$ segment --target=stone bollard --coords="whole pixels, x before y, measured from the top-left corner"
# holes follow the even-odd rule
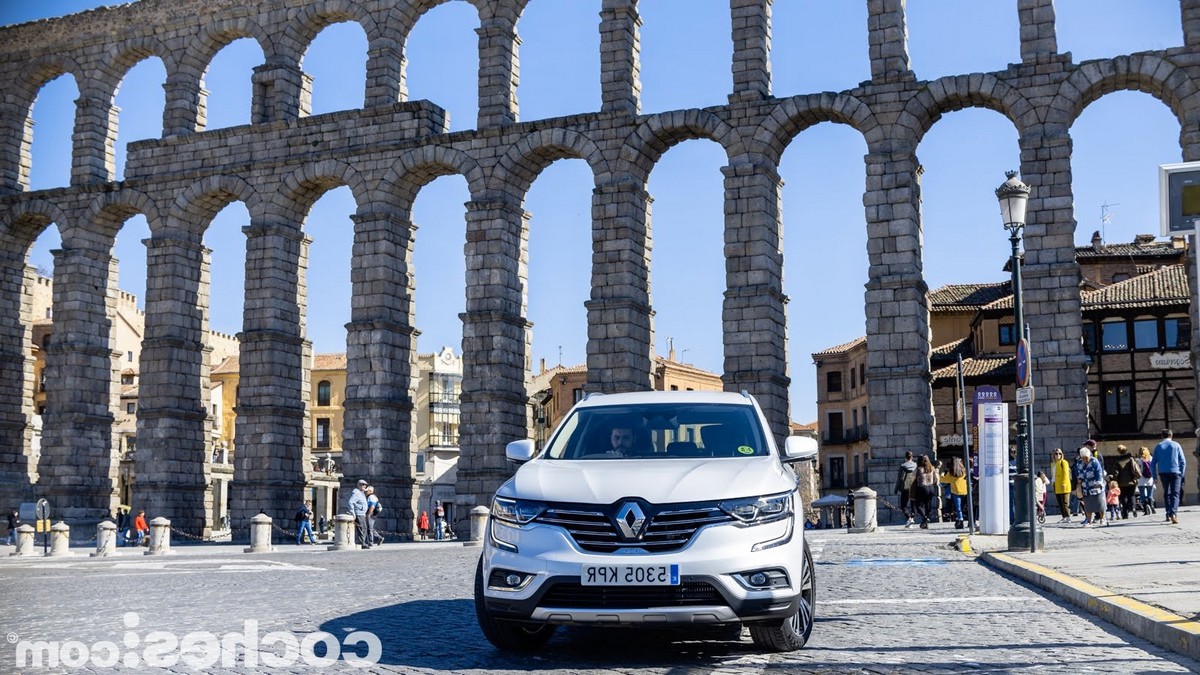
[[[54,557],[59,557],[72,555],[69,549],[70,543],[70,527],[64,522],[61,521],[51,526],[50,549],[47,556]]]
[[[877,517],[876,492],[868,487],[862,487],[852,493],[854,498],[854,521],[850,529],[850,533],[863,533],[872,532],[877,529]]]
[[[34,550],[35,528],[27,524],[17,526],[17,537],[16,550],[9,556],[22,556],[35,555]]]
[[[259,513],[251,519],[250,538],[251,547],[244,549],[244,552],[253,553],[273,552],[272,539],[272,519],[264,513]]]
[[[150,523],[150,539],[149,548],[144,555],[165,555],[170,553],[170,521],[162,516],[153,519]]]
[[[339,514],[334,517],[334,544],[326,548],[331,551],[356,550],[359,549],[355,542],[355,531],[356,527],[354,517],[347,514]]]
[[[487,524],[490,513],[488,508],[482,505],[473,508],[470,512],[470,530],[469,539],[463,542],[463,546],[482,546],[484,537],[486,533]]]
[[[90,557],[105,557],[113,553],[116,547],[116,533],[117,527],[111,520],[104,520],[97,524],[96,543],[96,550]]]

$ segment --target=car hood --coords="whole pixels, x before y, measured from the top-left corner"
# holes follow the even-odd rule
[[[540,501],[609,504],[626,497],[638,497],[658,504],[716,500],[779,493],[795,489],[795,478],[775,457],[767,457],[696,460],[686,459],[573,460],[535,460],[522,466],[508,485],[500,491],[505,495]]]

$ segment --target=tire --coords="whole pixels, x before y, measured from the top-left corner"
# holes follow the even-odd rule
[[[804,562],[800,588],[800,596],[798,610],[795,615],[779,621],[749,625],[750,635],[755,645],[772,651],[783,652],[794,651],[803,647],[811,635],[815,614],[816,591],[815,574],[812,557],[806,540],[804,547]]]
[[[486,639],[498,649],[505,651],[531,651],[540,648],[555,634],[556,626],[550,625],[521,622],[496,618],[487,611],[484,597],[483,562],[481,558],[477,566],[474,592],[475,610],[479,625]]]

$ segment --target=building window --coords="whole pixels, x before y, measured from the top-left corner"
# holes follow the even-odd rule
[[[831,442],[839,442],[843,440],[844,432],[843,412],[832,412],[827,414],[827,432],[826,439]]]
[[[330,418],[318,418],[316,421],[316,447],[321,448],[330,448]]]
[[[1136,412],[1134,408],[1133,387],[1132,383],[1108,383],[1102,386],[1103,393],[1104,431],[1109,432],[1120,432],[1131,431],[1136,428]]]
[[[416,463],[415,470],[417,474],[424,474],[426,471],[426,454],[422,452],[416,454]]]
[[[430,435],[429,442],[432,447],[456,447],[458,443],[458,435],[459,415],[458,411],[431,409],[430,418]]]
[[[331,385],[329,381],[325,380],[319,382],[317,390],[317,402],[318,406],[329,406],[331,399]]]
[[[1111,278],[1111,283],[1116,283],[1122,281],[1128,280],[1131,276],[1127,273],[1114,273]]]
[[[1137,350],[1157,350],[1159,347],[1158,320],[1151,318],[1136,319],[1133,323],[1134,347]]]
[[[429,395],[431,404],[452,405],[458,405],[460,396],[462,376],[454,373],[440,373],[434,372],[429,374]]]
[[[584,398],[584,393],[582,388],[576,388],[572,390],[573,402],[577,403]]]
[[[132,363],[134,359],[134,355],[133,351],[127,351],[127,361]]]
[[[136,410],[136,403],[132,402],[127,402],[126,407],[127,414],[134,414]]]
[[[1168,349],[1178,349],[1190,347],[1190,321],[1186,319],[1174,318],[1167,318],[1163,320],[1164,334],[1163,348]]]
[[[131,374],[125,374],[121,376],[121,385],[130,385],[134,384],[134,376]]]
[[[676,385],[670,385],[670,390],[673,391],[678,391],[678,386]]]
[[[1084,352],[1089,354],[1093,354],[1097,352],[1096,327],[1095,323],[1089,321],[1085,321],[1082,326],[1082,336]]]
[[[829,461],[829,488],[845,488],[845,465],[844,458],[840,457],[832,457]]]
[[[1104,322],[1101,328],[1101,342],[1103,351],[1107,352],[1118,351],[1127,351],[1129,346],[1127,325],[1124,320]]]
[[[857,369],[851,366],[850,371],[850,390],[852,391],[858,388],[857,378]]]
[[[998,330],[998,337],[999,345],[1004,346],[1011,346],[1016,344],[1014,324],[1000,324]]]
[[[839,371],[830,371],[826,373],[826,389],[827,393],[836,393],[842,391],[842,373]]]

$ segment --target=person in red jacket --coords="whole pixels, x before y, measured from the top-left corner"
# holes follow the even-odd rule
[[[421,539],[423,540],[427,539],[430,524],[428,515],[426,511],[422,511],[418,519],[417,524],[418,532]]]
[[[139,511],[134,521],[134,527],[136,535],[136,545],[140,546],[149,532],[144,510],[139,510]]]

